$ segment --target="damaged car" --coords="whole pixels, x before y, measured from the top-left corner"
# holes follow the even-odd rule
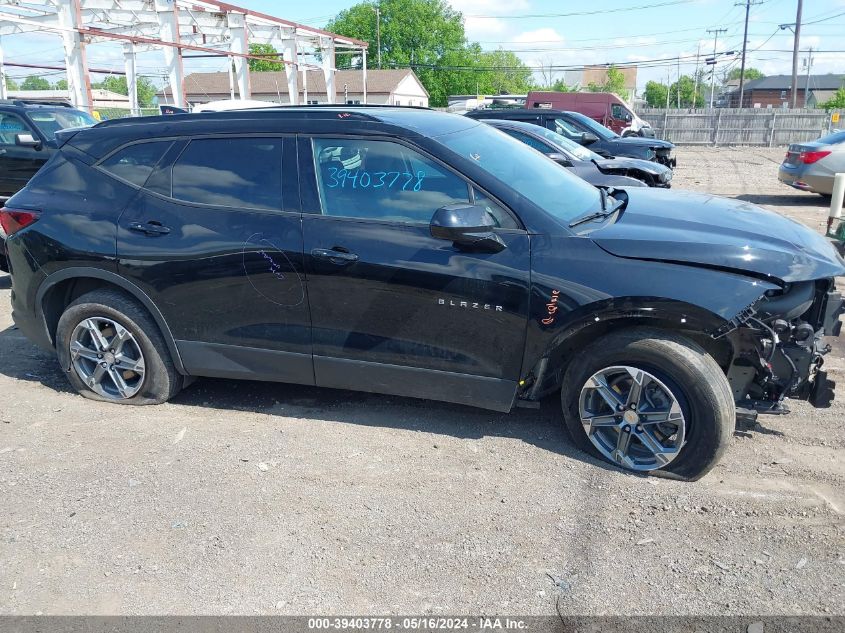
[[[116,120],[59,134],[59,148],[49,162],[0,212],[11,267],[13,317],[22,334],[55,354],[71,385],[86,398],[126,405],[165,403],[196,377],[266,380],[438,400],[506,412],[550,397],[559,399],[563,423],[579,447],[626,470],[694,481],[713,468],[731,440],[737,416],[784,412],[789,398],[827,407],[834,392],[824,368],[828,336],[838,336],[844,301],[834,283],[845,263],[829,241],[804,226],[749,203],[706,195],[645,188],[595,188],[522,143],[471,118],[414,108],[333,106],[299,107]]]

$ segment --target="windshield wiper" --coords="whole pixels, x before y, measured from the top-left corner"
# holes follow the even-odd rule
[[[590,213],[576,219],[569,223],[570,228],[574,227],[592,220],[608,217],[624,207],[627,202],[627,198],[614,199],[614,203],[607,209],[606,202],[608,195],[604,188],[600,188],[602,199],[602,211],[598,211]]]

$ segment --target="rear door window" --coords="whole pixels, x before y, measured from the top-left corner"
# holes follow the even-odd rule
[[[239,138],[193,139],[176,161],[172,169],[172,198],[188,202],[229,207],[268,210],[281,210],[281,169],[282,139],[277,137],[245,137]]]
[[[139,187],[143,186],[152,171],[172,144],[172,141],[153,141],[155,142],[136,143],[125,147],[114,152],[100,163],[100,167],[110,173]]]

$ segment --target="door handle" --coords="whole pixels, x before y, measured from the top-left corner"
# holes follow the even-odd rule
[[[5,149],[0,149],[0,155],[3,155],[7,153],[7,150]]]
[[[170,233],[171,229],[155,221],[148,221],[147,223],[143,224],[137,222],[133,222],[128,225],[129,230],[152,236],[165,235]]]
[[[311,252],[312,257],[319,259],[327,260],[336,265],[347,265],[358,261],[359,257],[357,254],[333,249],[314,248]]]

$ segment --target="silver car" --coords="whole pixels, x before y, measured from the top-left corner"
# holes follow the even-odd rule
[[[783,162],[780,167],[778,176],[780,181],[795,188],[828,196],[832,194],[834,175],[838,173],[845,173],[845,130],[832,133],[810,142],[790,145]]]

